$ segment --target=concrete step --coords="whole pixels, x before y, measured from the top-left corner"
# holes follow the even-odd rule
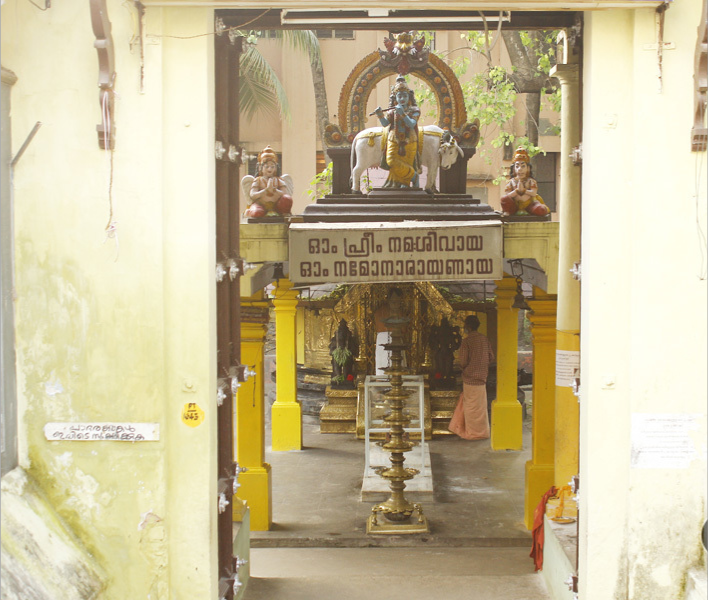
[[[311,549],[251,549],[251,578],[242,600],[381,600],[470,600],[546,600],[550,598],[541,575],[534,572],[533,565],[528,558],[528,549],[514,548],[383,548]]]

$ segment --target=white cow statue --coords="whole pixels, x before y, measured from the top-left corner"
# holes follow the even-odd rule
[[[423,148],[421,158],[421,164],[427,167],[427,180],[425,189],[432,194],[435,190],[435,184],[439,168],[446,170],[450,168],[463,153],[462,149],[448,132],[436,126],[424,126],[422,130],[423,134]],[[353,140],[351,155],[351,180],[352,193],[360,193],[361,184],[360,180],[363,173],[367,168],[380,166],[383,153],[381,139],[384,129],[380,127],[372,127],[359,132]]]

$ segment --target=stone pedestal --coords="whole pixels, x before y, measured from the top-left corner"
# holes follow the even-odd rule
[[[452,435],[448,427],[460,395],[460,390],[437,390],[430,392],[430,403],[432,427],[432,435]]]
[[[328,386],[325,391],[326,403],[320,412],[320,433],[356,433],[356,428],[358,391],[355,389],[349,390],[332,388]]]
[[[328,195],[307,206],[302,214],[304,222],[367,222],[416,220],[421,221],[457,221],[496,220],[500,218],[500,214],[471,196],[464,194],[439,194],[431,195],[418,188],[398,189],[390,189],[376,188],[369,195],[355,194],[338,194]]]

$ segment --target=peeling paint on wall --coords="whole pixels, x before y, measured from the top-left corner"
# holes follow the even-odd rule
[[[160,517],[151,511],[142,514],[138,528],[140,532],[140,550],[150,566],[150,571],[152,579],[148,596],[149,600],[166,600],[168,596],[168,588],[165,578],[168,561],[165,527]]]
[[[163,376],[161,369],[162,330],[151,315],[150,305],[131,307],[122,294],[111,295],[99,279],[89,278],[86,265],[59,260],[58,255],[37,253],[35,244],[21,238],[18,252],[17,359],[21,385],[29,472],[39,483],[59,515],[109,575],[110,584],[104,598],[114,600],[153,594],[154,599],[167,581],[167,546],[163,527],[144,541],[145,532],[126,533],[124,525],[151,505],[160,511],[166,500],[161,441],[155,442],[151,450],[138,452],[136,444],[115,444],[103,441],[65,441],[46,441],[42,427],[49,422],[137,421],[159,421],[161,405],[157,400]]]
[[[88,552],[69,531],[61,519],[53,510],[35,483],[20,467],[3,477],[1,486],[2,518],[2,573],[0,579],[2,600],[45,600],[49,598],[60,598],[64,600],[90,600],[98,597],[104,586],[105,575]]]

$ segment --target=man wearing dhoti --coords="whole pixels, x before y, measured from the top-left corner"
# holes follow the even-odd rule
[[[464,439],[471,440],[489,439],[490,435],[490,429],[487,404],[486,383],[489,367],[495,358],[489,340],[482,334],[478,332],[480,321],[475,315],[469,315],[464,322],[465,337],[462,342],[459,353],[459,361],[462,368],[463,389],[449,425],[449,430]]]

